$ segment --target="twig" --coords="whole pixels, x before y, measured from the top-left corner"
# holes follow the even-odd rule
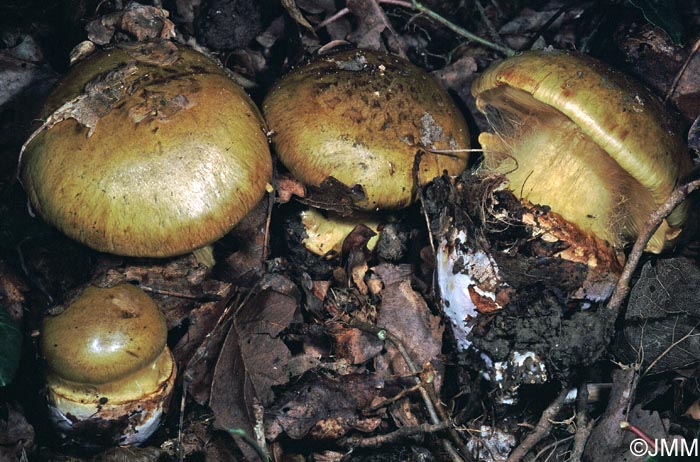
[[[568,392],[568,387],[564,386],[557,397],[542,414],[535,428],[511,453],[505,462],[520,462],[534,446],[549,434],[552,427],[552,421],[560,410],[564,403]]]
[[[186,406],[186,400],[188,385],[187,379],[183,377],[182,386],[182,394],[180,404],[180,410],[178,423],[177,446],[178,458],[179,462],[183,462],[184,460],[183,430],[184,424],[184,418]]]
[[[381,408],[385,407],[401,399],[411,393],[417,391],[423,384],[417,384],[407,389],[403,389],[395,395],[368,408],[367,411],[374,412]]]
[[[275,195],[274,190],[268,193],[268,198],[266,218],[263,243],[261,254],[261,263],[264,268],[264,264],[267,260],[269,248],[270,230],[271,220],[273,207],[275,203]]]
[[[576,425],[577,429],[574,438],[574,445],[570,456],[567,462],[580,462],[587,441],[593,428],[594,420],[589,420],[587,410],[588,398],[589,396],[587,383],[583,383],[578,387],[577,396],[577,412]]]
[[[550,450],[554,450],[560,445],[569,441],[575,437],[573,436],[568,436],[568,437],[561,439],[555,441],[543,447],[540,451],[536,453],[532,459],[533,461],[537,461],[544,453]],[[569,459],[567,462],[571,462]],[[548,458],[552,455],[550,454]]]
[[[478,36],[467,30],[453,23],[437,13],[433,11],[419,2],[412,0],[413,9],[425,15],[443,25],[457,34],[463,37],[495,50],[507,56],[514,56],[516,51],[508,47],[502,46]]]
[[[496,41],[500,46],[506,46],[499,34],[492,22],[486,13],[485,8],[481,4],[479,0],[476,0],[474,3],[482,19],[484,24],[491,35]]]
[[[359,437],[349,437],[339,440],[339,444],[344,447],[353,448],[378,448],[386,444],[396,443],[402,439],[409,436],[427,434],[442,431],[448,428],[450,424],[447,422],[440,422],[436,424],[425,424],[406,426],[400,428],[390,433],[365,438]]]
[[[483,38],[457,25],[425,6],[421,3],[414,0],[410,1],[398,0],[378,0],[377,4],[385,4],[397,6],[416,11],[427,16],[451,30],[455,33],[467,39],[478,43],[501,53],[507,56],[512,56],[516,54],[516,51],[508,47]],[[329,25],[331,23],[350,13],[350,9],[345,7],[324,20],[313,28],[318,30]],[[493,33],[498,37],[494,28]]]
[[[524,51],[526,50],[530,50],[540,36],[566,11],[573,6],[574,2],[568,2],[556,11],[538,30],[528,41],[520,50]]]
[[[382,328],[351,318],[348,325],[373,334],[377,336],[380,340],[389,340],[399,351],[407,365],[410,373],[416,376],[414,379],[426,407],[432,424],[437,424],[441,422],[451,422],[451,420],[442,407],[439,400],[436,395],[432,382],[426,383],[419,378],[420,371],[416,366],[400,339],[386,329]],[[450,424],[446,428],[452,440],[459,448],[461,455],[455,449],[449,440],[441,440],[443,447],[450,455],[455,462],[459,462],[465,460],[468,462],[473,462],[469,452],[461,440],[455,429]]]
[[[630,283],[632,275],[640,261],[646,245],[662,222],[676,207],[686,199],[688,195],[700,187],[700,180],[693,180],[678,187],[672,192],[667,201],[653,212],[641,231],[634,245],[613,293],[608,303],[608,307],[611,311],[615,312],[619,311],[630,290]]]
[[[692,49],[684,63],[676,75],[664,99],[664,105],[673,94],[674,94],[679,82],[681,78],[685,73],[690,62],[700,50],[700,38],[695,43]]]
[[[324,20],[314,27],[314,30],[317,31],[325,27],[341,18],[346,15],[350,13],[349,8],[345,7],[340,10]]]

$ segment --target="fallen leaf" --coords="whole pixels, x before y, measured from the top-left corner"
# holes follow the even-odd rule
[[[358,25],[354,32],[348,37],[348,40],[357,44],[358,48],[371,49],[379,50],[384,49],[383,38],[385,36],[389,50],[405,58],[405,45],[402,38],[397,34],[383,10],[379,5],[376,0],[348,0],[346,3],[347,7],[358,20]]]
[[[275,440],[283,433],[293,439],[301,439],[311,432],[317,438],[337,438],[352,428],[364,431],[371,431],[379,425],[379,419],[364,416],[362,412],[374,399],[382,385],[382,381],[373,375],[347,375],[336,379],[319,376],[308,376],[287,390],[266,413],[266,435],[268,439]]]
[[[280,276],[271,275],[261,285],[262,289],[236,312],[216,365],[212,382],[209,405],[215,416],[215,427],[222,430],[241,429],[252,437],[257,422],[254,407],[257,403],[263,406],[269,406],[274,399],[273,386],[287,384],[288,378],[287,365],[291,358],[290,351],[278,335],[290,325],[298,306],[298,294],[294,293],[295,287],[291,282]],[[250,455],[251,449],[246,443],[238,445],[244,453]]]
[[[402,342],[412,360],[417,367],[421,367],[424,363],[437,362],[441,352],[444,327],[439,317],[431,312],[422,296],[412,289],[410,279],[406,278],[392,284],[385,284],[380,305],[377,326],[386,329]],[[386,346],[387,352],[377,359],[377,369],[396,375],[409,375],[411,372],[397,348],[388,341]],[[439,389],[440,377],[436,381],[436,388]]]
[[[117,32],[123,32],[129,34],[138,41],[144,41],[158,38],[170,39],[175,37],[175,24],[168,18],[169,14],[167,10],[151,6],[143,5],[136,2],[130,2],[124,10],[105,15],[88,23],[86,27],[89,40],[100,45],[105,45],[109,43]]]

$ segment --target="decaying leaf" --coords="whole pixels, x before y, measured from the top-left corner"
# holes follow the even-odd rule
[[[308,187],[306,198],[300,199],[300,201],[313,207],[334,211],[342,216],[350,216],[353,212],[355,203],[365,200],[366,196],[361,185],[348,186],[333,177],[329,177],[323,181],[319,187]]]
[[[18,165],[21,165],[22,155],[31,141],[42,132],[65,120],[72,118],[88,129],[87,138],[92,135],[99,120],[111,111],[112,107],[129,91],[129,77],[136,73],[137,69],[136,61],[131,61],[123,64],[109,71],[100,74],[86,84],[83,93],[65,103],[46,118],[42,125],[31,134],[20,150]]]
[[[268,276],[261,285],[261,291],[246,303],[236,312],[217,362],[212,383],[209,405],[215,416],[215,427],[223,430],[242,429],[249,435],[254,435],[254,428],[258,422],[254,410],[255,405],[269,406],[274,399],[273,386],[287,384],[288,378],[287,365],[291,358],[290,351],[278,335],[289,326],[297,309],[298,303],[298,294],[294,293],[295,285],[280,276]],[[247,445],[241,444],[241,450],[245,453],[251,450]]]
[[[700,307],[697,302],[700,297],[700,271],[693,261],[683,258],[673,258],[645,264],[638,281],[631,291],[625,321],[623,338],[618,341],[617,354],[621,360],[632,362],[641,361],[644,368],[653,364],[652,372],[661,372],[686,366],[697,362],[700,357]]]
[[[359,48],[376,49],[384,49],[383,38],[386,38],[388,48],[393,52],[405,58],[405,46],[401,37],[397,34],[385,13],[379,5],[376,0],[347,0],[347,7],[358,20],[358,27],[349,37],[350,41],[357,44]]]
[[[159,38],[168,39],[175,37],[175,24],[168,18],[169,14],[167,10],[134,2],[130,2],[124,10],[105,15],[88,23],[86,27],[89,40],[99,45],[105,45],[109,43],[117,32],[123,32],[128,34],[138,41],[142,41]]]
[[[402,342],[413,362],[420,367],[424,364],[432,362],[437,363],[441,351],[444,328],[439,317],[431,313],[423,297],[412,289],[410,279],[408,278],[390,284],[385,283],[377,322],[377,326],[386,329]],[[411,371],[396,347],[390,343],[386,344],[387,353],[377,358],[377,368],[395,375],[409,375]],[[438,377],[436,383],[439,389],[440,378]]]
[[[356,429],[367,432],[374,430],[381,421],[377,418],[363,416],[362,410],[369,406],[381,387],[382,381],[375,376],[369,375],[347,375],[336,379],[320,376],[309,376],[288,389],[275,403],[266,414],[266,435],[268,439],[274,440],[284,433],[291,438],[300,439],[310,434],[318,439],[335,438],[341,436],[350,429]]]
[[[23,450],[34,447],[35,430],[28,422],[24,414],[24,410],[18,405],[10,402],[0,402],[0,460],[22,460],[21,457]]]

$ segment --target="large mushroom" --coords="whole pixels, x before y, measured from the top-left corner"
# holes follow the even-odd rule
[[[658,99],[630,78],[583,54],[559,51],[535,51],[509,58],[490,68],[474,81],[472,88],[479,109],[485,113],[494,133],[481,133],[479,140],[484,150],[484,165],[486,169],[506,174],[513,192],[529,202],[548,206],[568,221],[619,248],[637,236],[638,232],[653,210],[665,201],[682,176],[688,172],[691,166],[686,147],[673,121]],[[650,241],[646,250],[658,253],[678,235],[687,213],[687,205],[680,205],[664,222]]]
[[[285,75],[265,98],[263,111],[272,133],[271,138],[279,158],[297,179],[309,186],[320,187],[333,179],[350,188],[361,187],[362,191],[354,199],[354,207],[365,210],[394,209],[408,206],[414,201],[417,184],[416,177],[424,184],[446,171],[450,174],[457,174],[466,169],[470,136],[465,120],[451,98],[427,72],[396,56],[376,51],[364,50],[346,50],[321,56]]]
[[[126,256],[161,257],[184,254],[207,245],[223,236],[260,200],[271,177],[271,162],[264,121],[254,104],[241,88],[229,78],[225,70],[211,59],[188,48],[164,41],[120,45],[97,53],[73,67],[48,98],[41,117],[45,122],[25,144],[20,161],[20,178],[35,210],[47,221],[69,236],[97,250]]]
[[[176,368],[172,355],[166,344],[167,332],[165,319],[155,302],[142,290],[128,283],[109,288],[88,287],[60,314],[45,318],[41,334],[41,347],[47,366],[47,392],[52,421],[62,434],[88,445],[129,445],[142,443],[156,430],[169,402],[175,384]]]

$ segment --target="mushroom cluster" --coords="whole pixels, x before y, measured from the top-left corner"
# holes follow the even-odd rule
[[[88,287],[60,314],[45,318],[42,331],[41,347],[47,366],[47,391],[51,418],[57,428],[66,436],[89,445],[130,445],[142,443],[155,431],[168,404],[175,384],[176,368],[172,355],[166,344],[167,330],[165,319],[155,302],[142,290],[128,283],[109,288]]]
[[[74,66],[48,98],[41,117],[45,121],[25,145],[20,164],[20,177],[34,209],[47,221],[75,240],[100,251],[127,256],[162,257],[184,254],[207,245],[223,236],[260,200],[271,177],[272,164],[263,120],[254,103],[217,63],[202,54],[166,41],[119,45],[99,52]]]
[[[322,198],[314,205],[332,208],[334,204],[318,204],[326,197],[344,189],[351,208],[367,211],[399,209],[408,206],[414,201],[417,187],[444,173],[458,174],[466,168],[468,159],[469,133],[465,120],[447,92],[425,71],[403,59],[383,52],[367,50],[344,50],[323,55],[285,75],[269,93],[263,102],[263,112],[270,128],[273,145],[281,161],[297,179],[313,190],[321,190]],[[340,244],[326,244],[323,248],[335,248]],[[322,248],[312,243],[311,248]]]

